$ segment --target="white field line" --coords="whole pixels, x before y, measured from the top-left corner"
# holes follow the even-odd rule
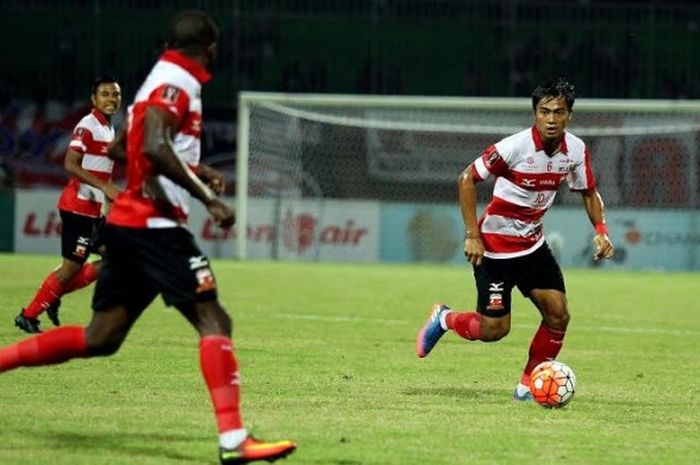
[[[347,316],[333,316],[309,314],[281,313],[277,313],[270,316],[285,319],[314,321],[337,322],[348,322],[371,323],[394,325],[404,325],[408,323],[403,320],[370,318]]]
[[[391,325],[405,325],[409,323],[405,320],[391,319],[371,318],[348,316],[334,316],[314,314],[280,313],[276,313],[269,316],[284,319],[329,322],[337,322],[344,323],[348,322],[359,323],[371,323]],[[572,325],[569,331],[595,332],[599,332],[629,334],[649,334],[687,336],[696,336],[700,335],[700,331],[692,330],[681,330],[657,328],[621,327],[599,326],[586,326]],[[533,329],[534,325],[514,324],[512,327],[522,329]],[[419,320],[415,323],[418,329],[424,320]]]

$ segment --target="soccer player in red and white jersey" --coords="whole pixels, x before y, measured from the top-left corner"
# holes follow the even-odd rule
[[[523,295],[531,300],[541,314],[542,321],[530,345],[529,357],[513,396],[514,400],[531,400],[529,381],[531,370],[542,361],[554,359],[560,351],[570,317],[568,308],[563,275],[545,240],[542,218],[553,203],[558,187],[566,181],[570,189],[581,193],[585,209],[594,229],[595,259],[610,258],[614,252],[605,221],[603,201],[597,190],[589,152],[584,142],[565,130],[571,118],[575,98],[573,86],[561,78],[538,86],[531,96],[535,122],[532,127],[506,138],[491,146],[461,174],[458,184],[461,210],[466,230],[464,253],[473,267],[478,295],[476,312],[458,312],[441,303],[436,304],[417,336],[416,349],[418,357],[426,357],[447,330],[451,330],[463,338],[472,341],[498,341],[509,333],[511,325],[511,291],[516,285]],[[491,177],[495,178],[493,197],[478,221],[476,211],[477,198],[475,184]]]
[[[218,300],[217,284],[208,259],[199,249],[186,225],[191,195],[202,202],[218,225],[231,228],[235,219],[233,211],[216,196],[223,190],[223,178],[220,173],[199,163],[202,103],[200,96],[202,84],[211,79],[207,68],[217,54],[218,29],[210,17],[200,12],[188,11],[176,16],[170,26],[167,48],[144,82],[129,110],[126,130],[119,133],[109,153],[116,155],[121,152],[126,141],[127,181],[125,191],[118,195],[109,213],[104,231],[106,253],[93,298],[93,317],[88,327],[64,326],[0,349],[0,373],[19,367],[61,363],[74,358],[112,355],[118,350],[135,322],[158,294],[185,317],[200,335],[199,350],[201,370],[212,399],[219,432],[219,457],[222,465],[239,464],[262,460],[272,461],[290,454],[297,446],[291,441],[266,442],[254,439],[244,427],[240,412],[240,379],[231,336],[232,324],[229,316]]]
[[[32,300],[15,319],[15,325],[27,333],[41,333],[38,316],[45,310],[55,326],[59,326],[58,308],[63,295],[85,287],[96,280],[102,261],[86,262],[92,251],[100,252],[100,240],[99,231],[103,220],[102,211],[104,200],[113,201],[120,190],[110,181],[114,161],[108,157],[107,151],[114,138],[114,130],[111,124],[111,118],[120,108],[122,96],[120,87],[116,79],[110,76],[103,76],[94,80],[91,91],[92,111],[80,120],[74,130],[64,162],[64,167],[73,176],[62,192],[57,205],[62,222],[61,239],[63,263],[46,277]]]

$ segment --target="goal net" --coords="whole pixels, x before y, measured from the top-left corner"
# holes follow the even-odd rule
[[[385,206],[424,205],[424,215],[414,215],[410,240],[413,247],[420,248],[422,239],[456,226],[442,225],[433,213],[443,207],[456,208],[458,175],[489,145],[533,124],[531,100],[520,98],[445,98],[390,96],[286,94],[242,92],[239,101],[236,187],[237,205],[236,257],[244,258],[353,260],[352,251],[324,257],[322,244],[346,244],[366,238],[366,232],[356,219],[366,217],[380,223]],[[590,150],[598,185],[608,208],[689,209],[700,207],[700,106],[699,102],[606,100],[577,99],[574,114],[568,130],[585,140]],[[556,204],[581,206],[581,198],[562,186]],[[491,194],[479,189],[480,200],[486,202]],[[380,236],[400,234],[382,229]],[[430,252],[439,259],[440,250]]]

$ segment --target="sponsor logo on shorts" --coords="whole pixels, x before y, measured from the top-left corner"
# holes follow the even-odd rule
[[[200,256],[189,257],[189,266],[191,270],[195,270],[195,276],[197,283],[196,293],[202,293],[216,289],[216,284],[213,273],[210,268],[208,260],[206,256],[200,255]]]
[[[495,311],[496,310],[502,310],[504,307],[502,299],[502,294],[500,293],[491,293],[489,297],[489,305],[487,306],[487,310]]]
[[[497,283],[493,282],[489,284],[489,291],[492,292],[502,292],[504,288],[503,287],[504,283],[503,281]]]
[[[86,257],[90,243],[90,238],[82,236],[79,236],[76,242],[76,246],[73,255],[80,257]]]
[[[189,260],[189,265],[191,270],[195,270],[199,268],[203,268],[209,266],[208,260],[206,256],[200,255],[202,256],[198,256],[190,257]]]
[[[197,294],[201,293],[214,290],[216,289],[216,285],[214,277],[211,269],[207,267],[208,268],[201,268],[196,271],[196,277],[198,285],[195,291]]]

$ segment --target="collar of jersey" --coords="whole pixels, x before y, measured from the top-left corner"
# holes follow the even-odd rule
[[[545,149],[540,135],[534,124],[531,129],[532,133],[533,141],[534,142],[536,151],[542,151]],[[566,143],[566,132],[562,136],[557,152],[568,153],[568,147]]]
[[[92,115],[104,126],[110,126],[110,122],[107,120],[106,116],[96,109],[93,108],[91,112]]]
[[[169,62],[177,65],[183,68],[193,76],[201,83],[206,83],[211,79],[211,75],[202,64],[175,50],[170,49],[167,50],[161,55],[160,60]]]

